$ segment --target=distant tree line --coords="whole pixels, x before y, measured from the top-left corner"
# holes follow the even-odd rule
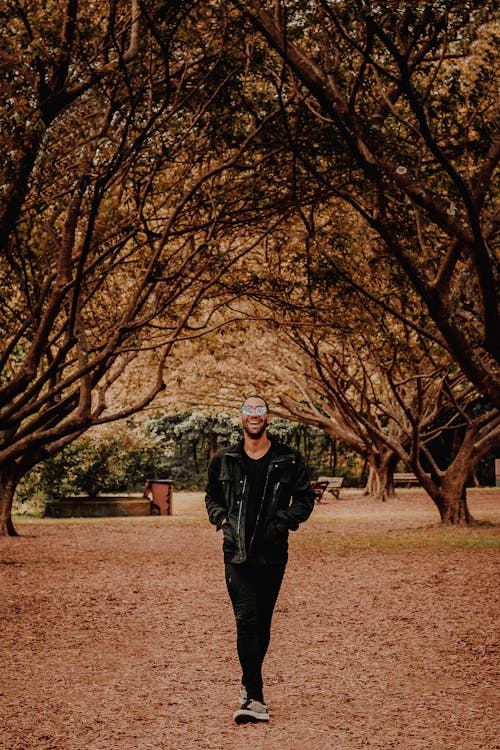
[[[177,415],[160,415],[140,421],[123,424],[100,434],[87,434],[72,443],[59,453],[34,467],[19,484],[14,503],[15,512],[28,515],[43,515],[47,504],[56,503],[65,497],[79,494],[93,497],[99,494],[142,491],[146,478],[169,478],[173,480],[175,490],[204,490],[207,466],[213,452],[239,439],[241,432],[227,413],[214,417],[194,409]],[[357,453],[346,448],[321,430],[312,426],[275,418],[272,423],[272,434],[302,451],[306,458],[312,479],[324,474],[344,477],[345,486],[358,487],[366,486],[368,468]],[[493,460],[485,460],[479,466],[473,483],[493,484]],[[447,439],[439,448],[444,458],[449,447]],[[461,439],[458,433],[451,441]]]

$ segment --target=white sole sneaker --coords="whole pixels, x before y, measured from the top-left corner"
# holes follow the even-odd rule
[[[242,707],[233,713],[233,719],[237,724],[252,723],[256,723],[269,721],[270,717],[266,705],[258,701],[252,699],[245,702]]]

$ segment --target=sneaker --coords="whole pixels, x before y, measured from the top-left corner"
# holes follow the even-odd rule
[[[248,699],[246,687],[242,685],[240,689],[239,695],[238,698],[240,705],[243,705]]]
[[[261,721],[269,721],[270,717],[265,704],[259,701],[250,698],[249,700],[242,704],[241,708],[234,712],[233,717],[234,721],[238,724],[248,723],[250,722],[257,723]]]

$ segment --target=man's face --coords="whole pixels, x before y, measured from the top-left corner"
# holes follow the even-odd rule
[[[250,397],[244,402],[243,407],[250,407],[253,411],[248,415],[244,413],[241,414],[241,420],[244,431],[248,437],[255,440],[260,438],[264,433],[270,420],[270,417],[267,411],[262,415],[258,415],[255,411],[256,407],[265,408],[266,406],[264,400],[257,397]]]

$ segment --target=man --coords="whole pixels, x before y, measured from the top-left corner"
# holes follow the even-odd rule
[[[308,518],[313,509],[315,498],[303,458],[299,452],[268,435],[267,428],[271,420],[267,403],[262,397],[255,395],[246,399],[241,409],[241,420],[244,436],[238,444],[220,451],[212,460],[209,467],[205,501],[210,522],[222,530],[226,583],[235,614],[237,637],[237,650],[242,670],[241,707],[232,714],[237,723],[268,721],[270,717],[263,696],[262,666],[269,643],[272,617],[288,558],[288,533]]]

